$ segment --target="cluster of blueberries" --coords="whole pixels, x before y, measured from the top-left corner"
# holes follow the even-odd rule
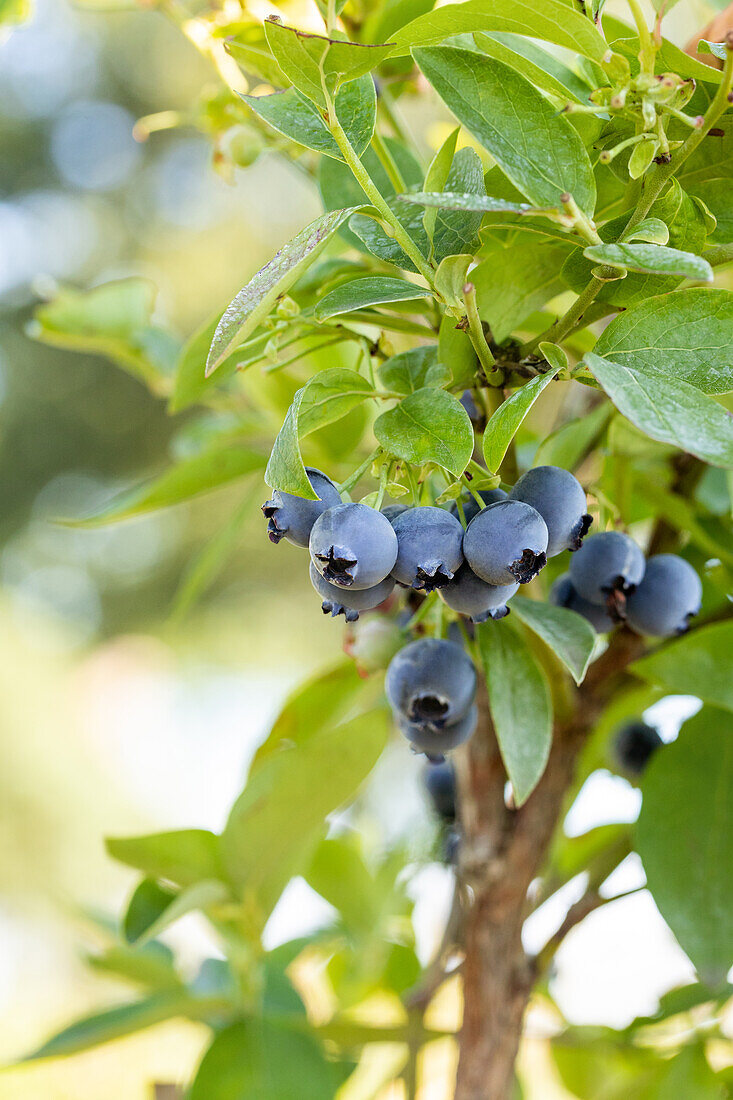
[[[322,599],[323,613],[343,614],[350,623],[363,611],[380,606],[391,594],[395,584],[425,593],[436,591],[447,606],[477,624],[509,614],[508,601],[545,566],[547,559],[567,550],[574,551],[569,570],[554,583],[549,601],[580,613],[601,633],[624,621],[640,633],[667,637],[683,631],[700,608],[702,589],[697,573],[682,557],[662,553],[647,560],[635,542],[622,532],[608,531],[585,538],[591,523],[583,488],[571,473],[555,466],[539,466],[522,475],[508,494],[501,489],[487,490],[451,507],[390,505],[379,511],[362,503],[343,503],[337,486],[319,470],[307,468],[307,476],[319,499],[309,500],[277,490],[263,506],[272,542],[283,538],[310,551],[312,584]],[[458,635],[458,641],[422,637],[406,646],[390,661],[385,688],[398,725],[415,750],[436,761],[470,737],[477,723],[476,670]]]

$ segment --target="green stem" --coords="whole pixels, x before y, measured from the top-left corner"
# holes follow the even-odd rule
[[[396,193],[401,194],[405,192],[406,188],[406,184],[394,159],[388,147],[376,128],[372,138],[372,145]]]
[[[527,354],[532,351],[542,342],[548,342],[559,343],[579,322],[588,306],[593,302],[604,285],[604,281],[593,276],[588,284],[565,314],[552,326],[545,333],[541,334],[521,349],[523,354]]]
[[[389,462],[384,462],[380,472],[380,482],[376,501],[374,507],[378,511],[381,509],[392,464]]]
[[[381,452],[381,447],[377,447],[351,475],[344,482],[340,483],[337,487],[341,493],[348,492],[354,487],[369,468]]]
[[[420,606],[404,628],[404,632],[406,633],[412,630],[424,620],[431,611],[435,604],[438,598],[437,591],[427,595]]]
[[[330,95],[324,88],[324,94],[327,98],[329,129],[353,175],[370,201],[390,228],[394,238],[432,289],[434,290],[434,272],[414,242],[389,206],[357,155],[336,115]]]
[[[572,195],[566,192],[561,197],[562,206],[565,212],[572,221],[575,229],[589,244],[598,244],[602,243],[601,239],[598,234],[594,223],[581,211]]]
[[[624,232],[624,237],[639,224],[646,216],[667,182],[697,148],[730,105],[729,95],[733,86],[733,32],[729,32],[726,38],[727,52],[721,82],[704,116],[703,125],[692,132],[669,164],[658,166],[656,172],[649,179],[641,199]]]
[[[482,367],[487,380],[492,385],[499,385],[503,380],[503,371],[497,370],[495,360],[486,340],[477,307],[475,287],[473,283],[467,282],[463,288],[463,300],[465,305],[469,328],[469,335],[473,346]]]
[[[656,51],[654,42],[638,0],[626,0],[635,22],[640,43],[640,49],[639,58],[642,72],[648,75],[653,76]]]
[[[273,363],[264,368],[263,373],[271,373],[282,370],[298,360],[323,349],[344,342],[343,336],[339,335],[307,348],[302,349],[292,354],[284,360]]]

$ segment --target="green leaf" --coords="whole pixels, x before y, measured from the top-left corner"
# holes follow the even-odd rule
[[[358,932],[372,937],[380,935],[379,923],[381,916],[380,900],[377,883],[366,865],[359,846],[354,837],[348,835],[323,840],[316,849],[304,877],[311,887],[339,912],[347,927]]]
[[[415,60],[436,91],[461,122],[492,155],[509,180],[537,207],[559,207],[562,193],[570,193],[583,211],[592,215],[596,196],[595,182],[589,157],[577,132],[524,77],[503,63],[469,51],[445,47],[415,49]]]
[[[235,803],[221,838],[223,857],[231,879],[250,897],[257,897],[262,917],[266,919],[288,880],[302,869],[314,839],[329,815],[352,798],[377,761],[385,746],[388,732],[385,711],[381,708],[363,714],[343,724],[330,728],[321,726],[304,740],[298,741],[263,759],[253,771],[243,792]]]
[[[552,706],[549,685],[543,672],[523,638],[504,621],[483,623],[477,627],[478,644],[486,678],[491,715],[504,764],[513,789],[516,806],[521,806],[531,794],[544,772],[552,742]]]
[[[474,194],[460,193],[449,191],[435,192],[427,191],[406,194],[402,197],[406,202],[431,208],[459,211],[465,211],[485,213],[502,213],[507,212],[522,213],[536,212],[536,209],[529,204],[511,202],[478,193]]]
[[[264,28],[262,28],[262,36],[256,44],[235,36],[225,39],[224,48],[237,62],[246,73],[259,77],[263,81],[277,88],[287,88],[291,83],[282,71],[270,52],[265,47]],[[214,31],[214,37],[219,36]]]
[[[154,834],[131,838],[106,838],[106,848],[109,855],[116,860],[141,871],[151,878],[167,880],[183,887],[202,880],[222,877],[219,849],[219,839],[214,833],[200,829],[188,829]]]
[[[539,242],[528,236],[517,242],[513,241],[492,250],[471,273],[471,281],[475,284],[478,306],[481,317],[489,322],[495,340],[500,342],[510,335],[533,313],[566,288],[560,276],[560,271],[567,252],[567,245]]]
[[[433,255],[437,262],[462,251],[472,252],[477,242],[477,237],[482,219],[481,213],[455,210],[437,210],[433,232]],[[480,158],[472,148],[462,148],[456,154],[449,170],[446,187],[449,191],[481,195],[485,194],[484,173]],[[426,210],[423,216],[423,223],[425,218],[432,211]]]
[[[467,413],[457,398],[443,390],[425,387],[402,399],[400,403],[377,418],[374,424],[374,433],[378,441],[390,454],[419,466],[432,461],[457,477],[464,472],[471,457],[474,444],[473,430]]]
[[[666,245],[669,240],[669,228],[660,218],[650,217],[645,219],[633,230],[628,234],[628,241],[644,241],[648,243],[659,245]]]
[[[467,282],[468,270],[474,261],[473,256],[466,254],[446,256],[439,265],[435,275],[435,288],[449,304],[460,307],[462,311],[465,307],[463,295],[463,288]]]
[[[619,364],[588,351],[584,361],[619,411],[641,430],[652,438],[680,448],[715,466],[733,468],[733,417],[711,398],[689,383],[677,380],[651,367],[640,370],[632,366]]]
[[[579,466],[604,431],[615,410],[605,402],[603,402],[582,417],[571,420],[542,440],[534,457],[533,465],[557,465],[573,472]]]
[[[706,180],[692,187],[691,192],[693,196],[703,201],[715,217],[717,224],[708,237],[709,242],[720,244],[727,244],[733,241],[733,191],[730,178],[724,178]]]
[[[671,295],[654,297],[620,314],[606,328],[596,343],[595,352],[620,364],[642,372],[651,367],[656,371],[663,371],[674,379],[689,383],[706,393],[719,394],[733,390],[733,292],[722,289],[689,288]]]
[[[637,828],[638,849],[646,874],[648,887],[662,914],[703,980],[713,988],[723,983],[733,957],[733,727],[732,714],[706,707],[697,715],[684,724],[677,741],[656,753],[642,782],[643,800]]]
[[[0,0],[0,27],[6,28],[18,25],[27,21],[31,16],[33,9],[30,0]]]
[[[507,450],[517,431],[531,408],[543,390],[553,379],[560,368],[557,366],[546,373],[534,378],[519,389],[493,413],[487,425],[483,439],[483,451],[487,469],[493,473],[498,472]]]
[[[293,88],[263,96],[241,95],[243,99],[259,117],[281,134],[303,146],[339,160],[343,158],[338,146],[323,120],[322,114],[312,101]],[[367,74],[342,86],[335,97],[336,115],[357,155],[361,156],[370,143],[376,119],[376,93],[373,79]]]
[[[207,355],[222,315],[220,310],[214,318],[202,325],[189,339],[181,350],[176,365],[173,391],[169,400],[168,411],[172,414],[180,412],[202,400],[221,382],[235,373],[237,367],[238,357],[232,354],[222,362],[216,381],[205,375]],[[263,336],[263,346],[267,338]]]
[[[234,551],[237,544],[244,524],[248,516],[252,500],[249,492],[243,502],[233,511],[225,524],[191,559],[185,571],[172,603],[170,615],[171,620],[178,622],[186,615],[213,583]]]
[[[160,916],[168,907],[176,896],[175,892],[162,886],[156,880],[147,878],[142,880],[135,890],[130,900],[122,922],[122,931],[128,944],[134,944]]]
[[[323,109],[327,106],[322,83],[323,78],[331,92],[340,84],[367,74],[392,52],[391,45],[363,45],[312,34],[284,25],[270,16],[265,22],[265,31],[268,43],[279,66],[295,87]]]
[[[286,1027],[265,1018],[252,1018],[245,1022],[233,1024],[218,1033],[204,1055],[189,1093],[189,1100],[282,1100],[293,1096],[301,1100],[333,1100],[342,1079],[337,1067],[327,1059],[318,1041],[310,1034]]]
[[[477,371],[479,366],[477,357],[469,336],[463,329],[457,326],[456,318],[446,314],[441,321],[438,340],[439,358],[451,371],[454,386],[458,387],[469,388],[475,381]]]
[[[430,296],[429,290],[404,280],[386,276],[373,276],[356,279],[342,283],[323,297],[316,306],[315,313],[316,320],[323,321],[335,316],[379,304],[413,300]]]
[[[435,0],[382,0],[377,4],[371,5],[363,10],[367,15],[361,35],[362,40],[366,42],[387,42],[392,38],[396,31],[409,22],[428,11],[433,7]]]
[[[724,61],[727,59],[728,49],[725,42],[714,42],[702,39],[698,42],[697,49],[697,54],[708,54]],[[653,0],[658,10],[662,0]],[[672,0],[672,2],[677,2],[677,0]],[[667,6],[672,7],[671,3]]]
[[[455,151],[460,127],[456,127],[446,139],[436,153],[426,173],[424,184],[424,192],[442,192],[445,188]],[[437,214],[434,209],[427,209],[424,214],[423,223],[428,239],[432,245]]]
[[[683,276],[687,278],[712,281],[714,272],[706,260],[691,253],[648,243],[595,244],[584,249],[584,256],[594,262],[641,272]]]
[[[280,297],[285,294],[320,253],[339,228],[353,214],[356,207],[327,212],[313,221],[285,246],[243,287],[224,312],[213,338],[206,366],[207,375],[213,373],[223,362],[267,317]]]
[[[350,218],[349,227],[370,253],[380,259],[406,270],[416,272],[417,268],[394,238],[386,231],[375,217],[364,214],[356,213]],[[429,243],[423,223],[423,212],[400,197],[391,197],[387,201],[391,210],[426,258],[429,252]]]
[[[510,6],[505,0],[470,0],[464,3],[446,5],[409,23],[394,35],[394,54],[405,53],[413,47],[438,43],[458,34],[478,31],[515,33],[558,44],[600,63],[608,48],[603,37],[592,22],[561,0],[542,0],[541,5],[532,0],[513,0]]]
[[[173,465],[157,478],[118,495],[97,511],[81,519],[64,521],[69,526],[91,528],[113,523],[186,501],[200,494],[220,487],[262,468],[265,457],[245,447],[220,444]]]
[[[420,346],[392,357],[384,362],[379,371],[379,377],[384,388],[405,395],[409,395],[425,387],[432,386],[440,387],[450,380],[450,375],[446,366],[438,360],[437,350],[435,346]]]
[[[177,343],[165,332],[151,324],[157,290],[148,279],[133,277],[107,283],[85,292],[63,286],[50,302],[38,307],[27,331],[33,338],[50,345],[105,356],[142,381],[156,394],[165,393],[178,350]]]
[[[565,102],[569,100],[587,105],[590,88],[575,72],[545,50],[520,35],[495,33],[489,36],[479,33],[475,35],[475,42],[482,52],[512,67],[532,82],[536,87],[557,97]]]
[[[166,1020],[188,1014],[195,1001],[188,993],[183,991],[161,993],[139,1001],[122,1005],[85,1017],[59,1032],[26,1058],[22,1061],[34,1061],[39,1059],[69,1056],[140,1031]]]
[[[177,921],[190,913],[223,903],[230,897],[229,890],[225,884],[215,879],[205,879],[192,884],[173,897],[165,909],[161,911],[148,927],[142,930],[136,942],[143,944],[148,943]]]
[[[154,942],[142,947],[132,947],[125,945],[114,945],[100,954],[85,956],[85,963],[95,971],[118,978],[159,991],[181,989],[182,982],[174,967],[173,953],[165,944]]]
[[[547,644],[567,668],[578,685],[583,682],[595,647],[596,635],[591,625],[575,612],[540,601],[518,596],[514,596],[511,603],[512,612]]]
[[[299,438],[344,416],[373,392],[370,383],[354,371],[342,368],[331,368],[314,375],[295,395],[276,440],[265,471],[265,481],[272,488],[302,496],[306,499],[318,499],[308,479],[300,450]]]
[[[733,710],[733,622],[722,622],[694,630],[682,638],[635,662],[630,668],[636,675],[674,694],[688,694],[697,696],[713,706]]]

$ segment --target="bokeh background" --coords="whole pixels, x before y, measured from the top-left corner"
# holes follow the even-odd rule
[[[191,825],[219,829],[246,773],[248,761],[287,692],[303,675],[338,658],[342,630],[322,618],[293,549],[267,543],[254,499],[237,546],[217,582],[192,613],[171,618],[172,601],[191,556],[241,502],[236,489],[222,490],[186,506],[96,531],[73,530],[53,521],[79,513],[165,464],[183,426],[138,382],[101,359],[44,346],[25,334],[35,306],[58,281],[84,287],[127,275],[147,275],[159,289],[155,316],[183,337],[214,313],[279,246],[320,211],[316,188],[286,159],[267,154],[228,182],[214,171],[208,140],[185,126],[135,141],[135,120],[163,109],[186,114],[213,72],[163,14],[94,0],[79,8],[61,0],[39,0],[31,20],[0,42],[0,901],[0,1062],[13,1060],[75,1014],[125,998],[124,986],[90,970],[83,956],[99,944],[98,915],[118,913],[134,877],[104,856],[103,836]],[[597,912],[570,936],[559,957],[554,992],[570,1020],[619,1025],[654,1007],[659,994],[693,974],[644,892]],[[207,1034],[193,1024],[172,1024],[67,1061],[0,1073],[0,1100],[150,1100],[152,1081],[186,1080]],[[431,824],[419,787],[419,764],[395,745],[367,794],[366,805],[377,832],[413,840],[430,834]],[[621,779],[599,771],[584,788],[567,824],[576,833],[603,821],[635,819],[640,795]],[[412,881],[421,952],[428,957],[448,900],[450,872],[427,862]],[[329,918],[328,907],[302,882],[290,886],[267,928],[271,944]],[[686,0],[669,17],[666,33],[681,44],[721,6]],[[188,918],[169,935],[190,968],[213,947],[197,918]],[[538,1098],[563,1097],[537,1039],[525,1051]],[[669,740],[696,702],[672,698],[654,708]],[[425,1100],[446,1098],[448,1063],[436,1063],[423,1089]],[[614,891],[637,886],[641,870],[631,861],[618,870]],[[414,126],[437,144],[441,120],[413,117]],[[558,915],[541,911],[527,936],[547,934]]]

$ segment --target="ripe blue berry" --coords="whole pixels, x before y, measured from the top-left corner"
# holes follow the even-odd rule
[[[553,605],[566,608],[579,614],[589,622],[598,633],[605,633],[613,629],[616,624],[608,613],[605,606],[592,603],[582,598],[575,590],[569,573],[565,573],[554,582],[549,595],[549,602]]]
[[[464,554],[473,572],[489,584],[497,585],[524,584],[532,580],[545,565],[548,540],[548,531],[544,520],[534,508],[520,501],[507,499],[490,505],[477,514],[469,524],[464,537]]]
[[[570,472],[556,466],[540,466],[527,471],[518,481],[510,493],[510,499],[520,500],[534,507],[544,519],[548,529],[549,538],[547,552],[548,557],[552,557],[567,549],[577,552],[592,522],[592,518],[586,511],[587,505],[585,493],[581,485]]]
[[[310,567],[310,579],[315,590],[323,598],[322,607],[324,614],[329,614],[333,617],[343,613],[347,622],[353,622],[359,619],[359,612],[376,607],[389,597],[394,587],[393,577],[388,577],[372,588],[366,589],[345,589],[332,584],[319,574],[312,561]]]
[[[425,768],[423,774],[424,784],[435,811],[445,822],[452,823],[456,816],[456,779],[453,765],[447,762],[436,764],[428,764]]]
[[[440,590],[440,598],[452,609],[469,617],[475,623],[483,622],[490,618],[497,619],[505,617],[509,612],[507,601],[518,591],[519,583],[498,586],[489,584],[480,579],[465,562],[450,583]]]
[[[446,510],[436,507],[417,507],[407,509],[392,522],[398,543],[398,555],[393,571],[394,578],[403,585],[429,592],[447,585],[464,560],[462,548],[464,531],[459,521]]]
[[[474,496],[470,494],[466,494],[461,500],[464,515],[467,525],[481,509]],[[498,502],[507,498],[507,493],[499,487],[494,489],[479,491],[479,497],[483,500],[485,505],[487,505]],[[450,506],[449,511],[458,518],[460,514],[455,500],[453,501]]]
[[[475,731],[478,721],[478,711],[474,704],[460,720],[439,729],[434,729],[427,725],[411,722],[401,714],[396,715],[400,731],[410,743],[413,751],[424,754],[433,760],[441,760],[445,755],[469,739]]]
[[[382,514],[388,519],[390,523],[393,523],[396,518],[403,513],[408,510],[406,505],[396,504],[392,504],[386,506],[381,509]]]
[[[386,673],[385,690],[392,708],[407,722],[428,730],[439,731],[463,719],[474,700],[477,681],[476,670],[470,657],[459,645],[443,639],[421,638],[405,646],[392,660]]]
[[[339,504],[323,512],[313,525],[309,543],[311,558],[318,572],[328,581],[341,587],[358,590],[371,588],[381,583],[391,572],[397,558],[397,539],[390,521],[380,512],[360,503]]]
[[[671,554],[659,554],[648,559],[643,579],[634,592],[629,595],[626,604],[626,612],[629,625],[640,633],[663,637],[684,633],[689,628],[689,620],[699,612],[702,598],[702,586],[699,576],[690,564],[679,556]]]
[[[646,564],[642,551],[630,537],[618,531],[605,531],[589,537],[570,560],[569,572],[572,583],[578,595],[594,604],[607,606],[612,617],[624,618],[626,599],[641,581],[644,576]]]
[[[658,731],[653,727],[641,721],[635,721],[627,724],[620,728],[616,735],[614,746],[614,754],[621,769],[633,777],[638,778],[643,774],[651,756],[663,743]]]
[[[310,484],[319,497],[316,501],[308,500],[286,492],[275,490],[271,499],[263,504],[262,511],[268,521],[268,536],[275,545],[284,537],[293,544],[302,547],[307,547],[314,522],[325,510],[341,503],[341,497],[336,487],[330,479],[319,470],[309,467],[306,470]]]

